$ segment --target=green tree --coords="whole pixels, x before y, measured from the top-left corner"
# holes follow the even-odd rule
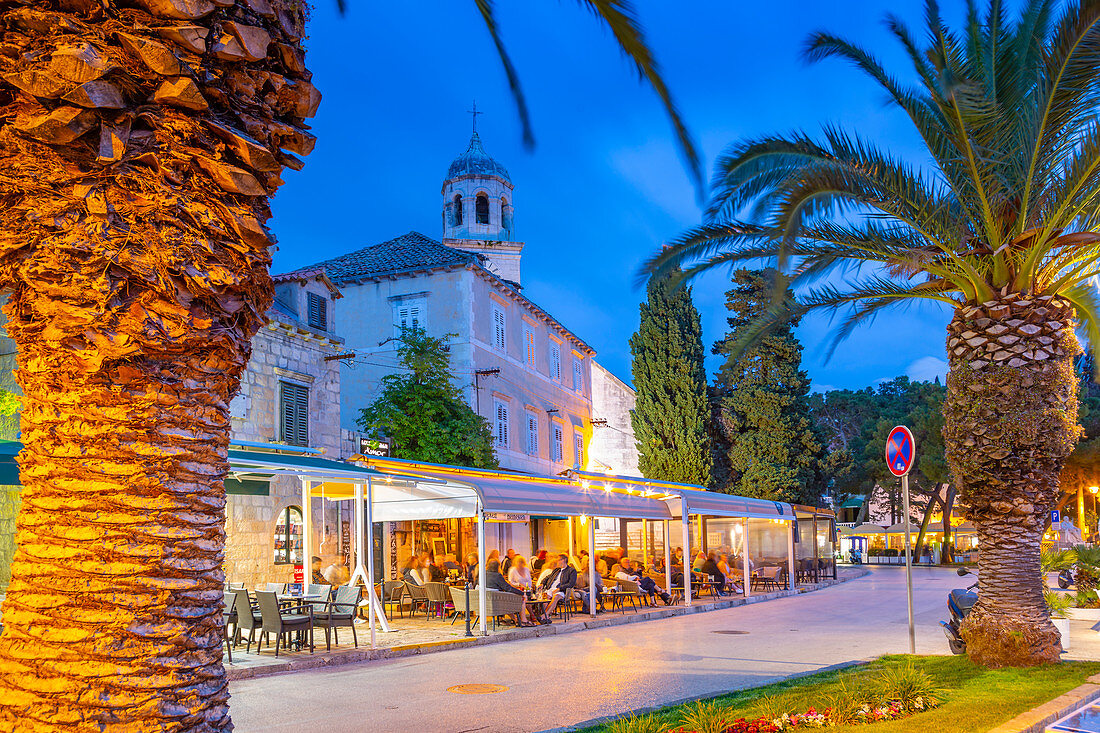
[[[411,329],[403,334],[397,353],[403,371],[383,376],[380,396],[369,406],[362,409],[357,422],[366,432],[394,439],[394,457],[478,468],[496,468],[497,464],[493,448],[491,427],[488,422],[469,407],[454,384],[455,377],[450,368],[450,357],[444,339],[429,336],[421,329]]]
[[[715,487],[727,493],[812,504],[820,497],[822,487],[819,476],[822,447],[809,416],[808,395],[811,381],[801,367],[801,346],[793,332],[797,317],[776,324],[747,351],[735,348],[740,336],[768,311],[771,295],[778,285],[775,270],[753,271],[739,268],[733,275],[734,288],[726,292],[729,334],[714,346],[713,353],[727,357],[717,372],[712,397],[717,402],[713,411],[718,421],[715,432],[719,439],[716,464],[721,470]]]
[[[630,339],[633,381],[637,396],[631,419],[639,454],[639,469],[644,477],[708,486],[711,480],[711,464],[707,436],[707,390],[700,316],[692,302],[690,290],[685,288],[670,288],[665,280],[651,280],[647,288],[647,301],[641,304],[639,329]]]
[[[830,126],[820,135],[769,136],[736,145],[719,160],[707,222],[655,256],[648,269],[659,274],[683,267],[688,277],[714,267],[767,260],[791,277],[799,299],[782,304],[743,336],[747,343],[774,321],[815,310],[848,312],[836,333],[838,340],[892,306],[928,298],[952,308],[947,341],[949,371],[944,409],[946,457],[960,495],[976,525],[982,549],[979,557],[980,599],[961,627],[972,660],[991,665],[1057,662],[1061,646],[1043,597],[1038,550],[1047,514],[1059,495],[1059,474],[1079,435],[1074,357],[1081,351],[1074,327],[1084,328],[1094,349],[1100,348],[1100,300],[1092,283],[1100,257],[1100,127],[1095,116],[1100,86],[1100,6],[1092,0],[1024,0],[1014,21],[1001,0],[989,0],[983,12],[971,1],[961,29],[947,28],[935,0],[927,0],[922,38],[892,15],[886,24],[912,67],[909,84],[884,68],[869,50],[830,33],[816,32],[806,46],[809,59],[841,58],[869,76],[913,123],[927,159],[907,163],[862,137]]]

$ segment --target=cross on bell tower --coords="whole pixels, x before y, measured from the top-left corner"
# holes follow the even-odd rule
[[[475,137],[477,133],[476,124],[476,117],[480,114],[484,114],[484,112],[478,112],[476,105],[476,99],[473,102],[472,110],[467,110],[467,114],[468,113],[472,115],[472,132]]]

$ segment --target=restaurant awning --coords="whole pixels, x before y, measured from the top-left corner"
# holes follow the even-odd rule
[[[20,482],[18,465],[16,462],[16,457],[23,445],[18,441],[0,441],[0,485],[6,485],[19,486]]]
[[[485,512],[500,515],[539,515],[650,519],[671,519],[668,507],[656,498],[604,490],[600,487],[583,485],[570,479],[466,468],[370,456],[356,456],[357,460],[384,476],[372,482],[374,521],[394,521],[467,517],[476,517],[479,499]]]
[[[882,527],[883,526],[867,523],[863,523],[853,528],[846,534],[853,535],[882,534],[886,534],[886,528]]]
[[[602,474],[571,469],[565,473],[585,484],[598,488],[602,487],[614,493],[620,492],[629,495],[657,498],[665,502],[672,516],[681,517],[681,500],[686,498],[689,514],[717,517],[780,519],[794,519],[793,507],[786,503],[733,495],[709,491],[700,486],[635,477]]]

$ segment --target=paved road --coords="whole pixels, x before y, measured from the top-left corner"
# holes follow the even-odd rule
[[[844,662],[908,650],[904,569],[882,566],[867,577],[813,593],[714,612],[413,657],[239,681],[231,685],[231,710],[237,731],[308,731],[335,733],[347,731],[424,732],[490,731],[494,733],[539,731],[660,704],[760,684]],[[938,622],[945,614],[945,592],[961,584],[953,572],[936,568],[914,568],[917,653],[948,653]],[[446,692],[449,686],[468,683],[491,683],[509,686],[509,691],[490,695],[463,695]],[[719,630],[748,631],[745,635],[715,634]]]

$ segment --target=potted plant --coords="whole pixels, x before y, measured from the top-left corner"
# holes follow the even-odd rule
[[[1068,594],[1055,591],[1049,588],[1044,588],[1044,598],[1051,615],[1052,622],[1061,635],[1061,642],[1063,650],[1069,650],[1071,646],[1070,641],[1070,620],[1066,615],[1072,601]]]

